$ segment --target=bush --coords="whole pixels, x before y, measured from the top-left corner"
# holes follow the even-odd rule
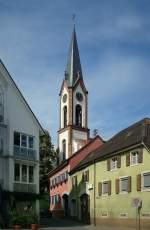
[[[11,226],[14,225],[19,225],[23,227],[29,227],[30,225],[35,223],[36,225],[38,222],[38,216],[33,213],[26,213],[26,212],[21,214],[16,211],[12,211],[11,214]]]

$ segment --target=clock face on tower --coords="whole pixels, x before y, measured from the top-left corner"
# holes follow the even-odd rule
[[[67,94],[64,94],[63,99],[64,104],[67,100]]]
[[[81,102],[82,100],[83,102],[83,95],[79,92],[77,92],[76,95],[76,99]]]

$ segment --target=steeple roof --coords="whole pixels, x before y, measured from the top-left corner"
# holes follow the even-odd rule
[[[76,82],[78,78],[82,79],[82,71],[81,66],[79,53],[78,48],[77,40],[76,36],[75,25],[73,29],[72,37],[69,50],[67,64],[65,72],[65,78],[69,86],[73,86],[75,82]]]

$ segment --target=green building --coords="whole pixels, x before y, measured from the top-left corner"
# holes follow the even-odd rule
[[[111,225],[132,226],[134,227],[140,223],[144,227],[150,228],[150,118],[146,118],[138,122],[123,130],[114,136],[94,152],[92,152],[73,169],[70,173],[70,187],[71,185],[70,202],[71,216],[77,219],[99,225]]]

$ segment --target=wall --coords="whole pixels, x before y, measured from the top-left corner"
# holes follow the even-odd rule
[[[142,203],[141,216],[141,223],[143,227],[149,227],[150,225],[150,191],[140,191],[138,192],[136,187],[137,185],[136,176],[141,173],[145,171],[150,170],[149,163],[150,165],[150,154],[144,147],[143,154],[143,162],[133,166],[126,166],[126,152],[122,153],[121,160],[121,167],[113,171],[107,171],[107,162],[106,160],[95,163],[96,176],[95,199],[95,207],[94,204],[94,164],[87,167],[82,170],[75,173],[71,176],[70,181],[73,176],[77,175],[78,183],[77,188],[71,188],[70,196],[70,200],[75,198],[78,202],[78,218],[81,219],[80,196],[84,193],[88,194],[90,198],[90,213],[91,223],[94,223],[94,212],[95,216],[96,225],[108,225],[113,226],[111,225],[130,226],[135,227],[136,210],[131,204],[132,198],[138,197],[142,199],[143,205]],[[115,189],[115,179],[123,176],[131,176],[131,192],[123,194],[116,194]],[[99,196],[98,191],[98,183],[104,180],[111,180],[111,195],[107,196]],[[88,170],[89,170],[89,183],[82,183],[82,172]],[[127,217],[121,218],[119,213],[127,213]],[[149,216],[144,217],[145,214]]]
[[[137,192],[136,183],[137,185],[137,180],[136,176],[142,172],[148,170],[150,171],[150,153],[145,149],[144,148],[143,157],[143,162],[133,166],[126,166],[126,152],[123,153],[121,157],[121,168],[114,171],[107,171],[107,161],[102,161],[97,163],[96,166],[96,213],[97,223],[104,222],[109,219],[110,224],[118,219],[118,222],[122,222],[126,223],[130,222],[131,225],[135,225],[135,220],[136,212],[135,208],[131,205],[132,198],[136,197],[140,197],[142,199],[143,203],[141,213],[150,213],[150,191],[148,192],[141,191]],[[122,194],[116,194],[115,189],[115,179],[116,179],[123,176],[131,176],[131,191],[130,193]],[[111,195],[109,196],[98,196],[98,182],[100,182],[103,180],[111,180]],[[120,213],[127,213],[128,217],[123,219],[124,218],[120,218]],[[108,212],[108,217],[102,218],[101,217],[102,212]],[[150,215],[147,220],[147,222],[149,218],[149,225],[150,223]],[[100,220],[100,218],[102,219],[104,220]],[[132,219],[133,221],[130,220]]]
[[[36,160],[39,160],[39,126],[33,115],[26,104],[10,78],[1,63],[0,64],[0,82],[3,82],[5,93],[4,102],[5,110],[4,108],[5,114],[5,123],[7,126],[7,146],[8,146],[7,150],[4,155],[5,155],[9,156],[3,166],[4,176],[5,185],[4,187],[6,190],[13,191],[14,173],[14,159],[12,158],[13,154],[13,145],[14,141],[13,139],[14,135],[14,131],[16,131],[33,136],[34,136],[34,148],[37,152],[37,155]],[[39,191],[39,183],[37,183],[39,180],[39,163],[34,161],[33,164],[34,165],[36,164],[35,170],[35,174],[36,176],[35,181],[37,185],[37,194]],[[32,164],[31,160],[29,164]],[[26,159],[26,163],[28,162]]]

